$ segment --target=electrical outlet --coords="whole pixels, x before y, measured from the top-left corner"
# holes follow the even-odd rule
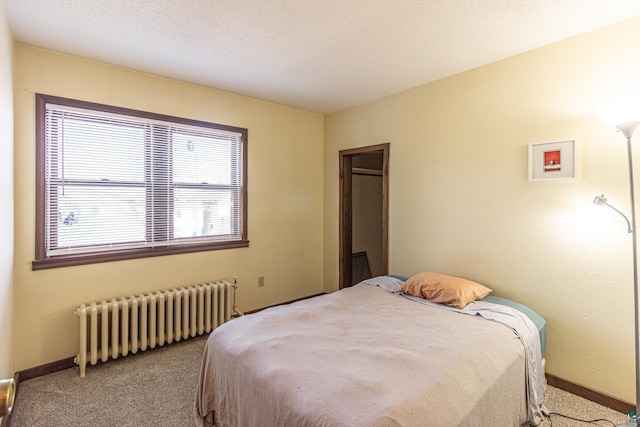
[[[258,287],[263,287],[265,284],[264,280],[264,276],[259,276],[258,279]]]

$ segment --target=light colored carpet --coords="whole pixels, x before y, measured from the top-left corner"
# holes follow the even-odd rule
[[[116,427],[174,427],[193,427],[192,409],[203,349],[207,336],[192,339],[88,368],[86,378],[79,378],[79,368],[73,368],[20,383],[10,427]],[[552,387],[548,386],[545,393],[545,402],[549,410],[584,419],[606,418],[616,424],[625,422],[625,415]],[[548,427],[583,426],[588,425],[554,416],[551,421],[546,420],[541,426]],[[597,423],[601,426],[611,426],[611,423]]]
[[[550,411],[559,413],[580,419],[586,420],[605,419],[612,422],[601,422],[592,425],[603,426],[612,426],[612,423],[617,424],[621,424],[626,422],[627,418],[626,414],[623,414],[580,397],[548,385],[545,390],[545,404]],[[544,427],[565,427],[588,426],[588,424],[567,419],[557,416],[551,416],[551,422],[547,419],[539,426]]]
[[[11,427],[128,427],[139,427],[150,426],[193,427],[193,405],[203,350],[206,336],[191,339],[94,366],[89,366],[85,377],[80,379],[78,367],[20,382],[11,421]]]

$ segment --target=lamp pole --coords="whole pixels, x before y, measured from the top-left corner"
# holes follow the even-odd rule
[[[630,194],[631,216],[633,255],[633,274],[634,296],[634,320],[635,342],[635,374],[636,396],[636,407],[635,412],[637,418],[640,414],[640,347],[639,328],[638,324],[639,320],[638,305],[638,279],[637,256],[637,238],[636,225],[635,202],[631,138],[634,131],[639,123],[634,122],[622,124],[617,126],[626,138],[627,144]]]
[[[631,221],[633,248],[633,270],[634,302],[635,368],[636,402],[634,419],[628,419],[627,426],[638,425],[640,413],[640,360],[639,301],[637,254],[637,241],[634,184],[631,139],[635,130],[640,124],[640,98],[626,93],[624,97],[613,100],[600,106],[597,110],[597,114],[601,121],[609,125],[617,127],[626,138],[627,146],[631,216]]]

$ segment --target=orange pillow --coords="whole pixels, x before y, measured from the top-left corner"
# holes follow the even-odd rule
[[[459,308],[463,308],[469,303],[487,296],[493,290],[478,283],[462,278],[455,277],[433,272],[423,272],[415,275],[408,279],[402,286],[402,291],[408,294],[426,299],[433,302],[445,304]]]

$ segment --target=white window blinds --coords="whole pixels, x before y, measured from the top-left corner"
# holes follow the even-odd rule
[[[44,188],[44,232],[45,256],[52,257],[67,254],[81,254],[217,242],[231,242],[245,239],[243,223],[245,201],[243,197],[245,133],[225,126],[197,122],[183,123],[51,103],[46,103],[44,118],[45,157]]]

